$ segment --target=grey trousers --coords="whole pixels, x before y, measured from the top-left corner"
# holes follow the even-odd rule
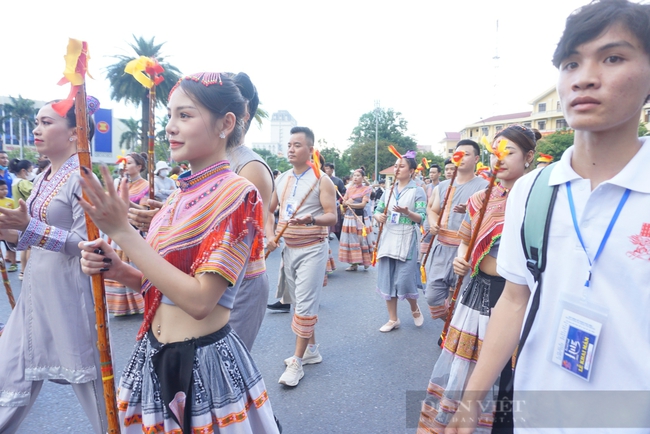
[[[108,428],[101,379],[85,383],[71,384],[73,389],[96,434],[102,434],[107,432]],[[43,380],[32,382],[30,398],[28,405],[16,407],[4,406],[0,406],[0,433],[7,434],[17,433],[20,425],[27,415],[34,403],[43,385]],[[52,427],[53,431],[57,431],[56,427]]]
[[[255,278],[248,280],[243,280],[235,298],[233,307],[231,311],[229,323],[235,332],[243,342],[249,351],[251,350],[264,318],[266,307],[268,301],[269,287],[268,276],[265,271],[263,274]]]

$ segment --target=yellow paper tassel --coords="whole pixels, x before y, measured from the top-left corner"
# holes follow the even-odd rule
[[[342,214],[346,213],[345,212],[343,204],[340,204],[340,209]]]
[[[422,265],[420,266],[421,276],[421,281],[424,285],[425,284],[427,283],[427,278],[425,269],[424,265]]]
[[[362,229],[362,235],[363,237],[367,237],[367,233],[365,225]]]

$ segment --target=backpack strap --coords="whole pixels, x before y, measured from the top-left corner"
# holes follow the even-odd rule
[[[527,198],[524,217],[521,230],[521,236],[523,247],[527,262],[527,267],[538,284],[522,332],[515,361],[515,367],[521,352],[529,334],[539,308],[542,285],[542,274],[546,267],[547,245],[551,219],[558,190],[558,186],[549,186],[548,184],[555,162],[541,170],[534,181]]]

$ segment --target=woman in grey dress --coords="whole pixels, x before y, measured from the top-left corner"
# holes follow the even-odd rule
[[[106,432],[107,428],[98,351],[96,345],[95,317],[90,278],[81,272],[79,242],[87,239],[84,214],[75,197],[82,195],[79,183],[79,165],[76,153],[77,137],[74,108],[61,117],[49,102],[38,113],[34,131],[35,145],[39,153],[48,156],[51,162],[50,167],[36,178],[31,196],[15,210],[4,210],[0,218],[0,238],[17,245],[19,251],[32,247],[31,258],[25,272],[21,293],[0,340],[0,433],[14,433],[31,408],[45,380],[71,384],[96,433]],[[89,138],[94,130],[90,127]]]

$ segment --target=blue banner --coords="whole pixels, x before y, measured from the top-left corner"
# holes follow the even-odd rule
[[[94,140],[96,152],[103,152],[112,153],[112,110],[99,108],[94,115],[95,125],[95,135]]]

